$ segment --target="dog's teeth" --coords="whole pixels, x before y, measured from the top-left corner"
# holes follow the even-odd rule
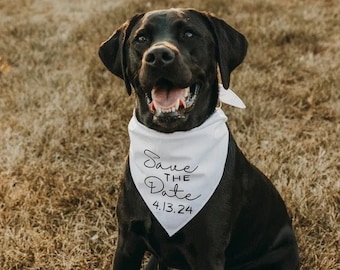
[[[177,99],[176,104],[173,108],[176,110],[178,110],[180,105],[180,99]]]
[[[156,107],[155,108],[157,113],[160,114],[162,112],[162,108]]]
[[[185,89],[184,98],[187,98],[188,97],[190,92],[190,88],[188,87]]]
[[[184,100],[180,99],[179,102],[179,106],[181,106],[185,109],[187,106],[186,107],[186,102]]]
[[[154,102],[151,102],[149,105],[149,107],[150,111],[155,112],[156,108]]]
[[[178,99],[175,106],[166,108],[158,107],[153,103],[149,105],[151,111],[158,113],[156,114],[165,113],[169,113],[178,111],[179,108],[183,102],[182,99]]]
[[[172,107],[168,108],[162,108],[158,110],[157,111],[157,112],[168,113],[175,112],[176,110],[176,108],[175,107]]]

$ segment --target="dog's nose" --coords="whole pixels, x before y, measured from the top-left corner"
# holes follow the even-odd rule
[[[162,46],[155,46],[148,51],[146,53],[145,58],[144,58],[146,63],[155,67],[162,67],[170,64],[174,61],[175,57],[175,52],[171,49],[165,46],[161,45]]]

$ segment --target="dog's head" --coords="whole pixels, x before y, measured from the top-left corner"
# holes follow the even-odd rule
[[[113,73],[124,80],[128,93],[135,89],[137,96],[136,116],[140,122],[149,127],[162,132],[171,132],[190,129],[199,125],[213,113],[218,99],[218,89],[217,66],[219,66],[222,82],[225,88],[229,88],[230,74],[244,59],[247,49],[247,42],[244,36],[223,21],[209,14],[200,12],[193,9],[170,9],[153,11],[143,14],[136,15],[116,30],[112,36],[100,46],[99,55],[105,66]]]

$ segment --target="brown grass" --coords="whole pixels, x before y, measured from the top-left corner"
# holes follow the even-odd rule
[[[115,28],[136,12],[173,6],[189,6],[210,11],[223,18],[247,36],[250,46],[246,61],[233,73],[232,86],[248,106],[245,111],[225,107],[230,125],[239,144],[249,158],[272,179],[284,198],[291,214],[299,241],[302,265],[301,269],[330,270],[340,269],[339,247],[340,225],[339,139],[340,135],[339,115],[340,63],[340,6],[336,0],[303,1],[299,0],[185,1],[155,1],[143,2],[136,0],[117,1],[107,0],[98,1],[84,0],[66,1],[0,0],[0,226],[0,269],[109,269],[117,238],[117,229],[114,212],[124,160],[128,148],[127,123],[131,115],[134,101],[126,95],[122,82],[112,76],[105,69],[97,57],[98,46]]]

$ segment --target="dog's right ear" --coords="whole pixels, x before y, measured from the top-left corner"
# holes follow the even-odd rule
[[[132,89],[128,78],[127,71],[126,47],[126,42],[130,34],[133,27],[139,20],[144,14],[138,14],[126,22],[115,31],[108,40],[104,41],[100,46],[98,53],[100,58],[107,69],[117,76],[124,80],[127,91],[129,95],[131,95]]]
[[[100,45],[99,52],[99,56],[106,68],[114,74],[122,79],[124,79],[123,77],[123,73],[121,59],[121,53],[122,47],[123,37],[125,30],[125,25],[123,25],[113,33],[111,37]]]

